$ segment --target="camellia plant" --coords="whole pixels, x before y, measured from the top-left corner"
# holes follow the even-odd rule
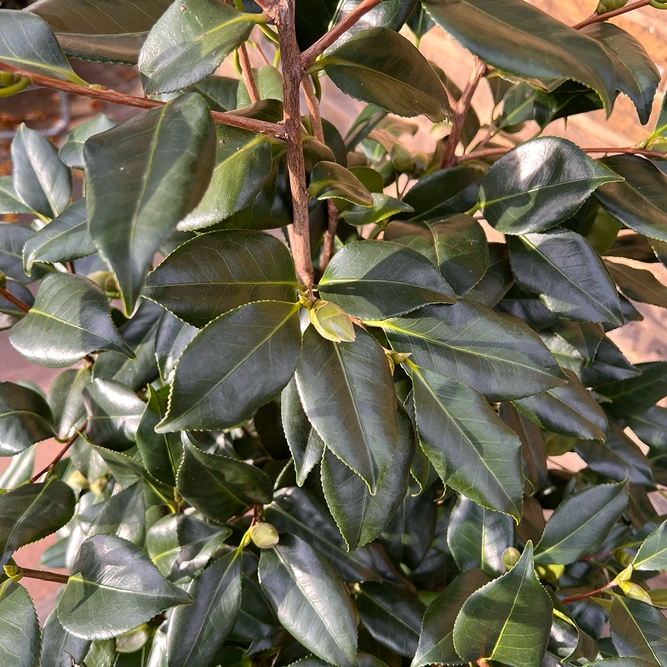
[[[667,289],[644,264],[667,263],[667,181],[661,160],[667,145],[667,106],[641,144],[630,147],[582,147],[548,134],[553,120],[601,109],[609,116],[619,93],[631,98],[641,124],[648,123],[660,76],[640,42],[608,19],[662,1],[602,1],[590,19],[569,27],[521,0],[200,0],[41,0],[26,10],[0,10],[0,96],[9,97],[31,85],[139,108],[118,126],[103,114],[73,129],[58,148],[36,131],[20,126],[11,146],[13,175],[0,178],[0,226],[0,323],[27,361],[62,370],[46,395],[29,383],[0,382],[0,455],[13,458],[0,478],[0,665],[4,667],[324,667],[457,665],[667,667],[667,590],[651,580],[667,569],[667,525],[657,508],[667,475],[667,362],[630,363],[606,334],[641,317],[632,301],[667,307]],[[423,33],[444,29],[477,58],[463,90],[417,49]],[[145,96],[125,95],[80,79],[67,58],[137,65]],[[345,136],[319,113],[324,77],[364,107]],[[59,583],[55,606],[41,630],[23,578]],[[42,570],[23,568],[17,549],[55,533],[58,539],[42,553]],[[437,126],[428,155],[408,149],[418,115]],[[491,117],[481,120],[470,104],[478,85],[488,86],[496,103]],[[35,471],[35,449],[52,437],[63,445],[46,469]],[[548,464],[551,457],[574,451],[586,465],[577,473]],[[228,55],[235,59],[238,79],[214,74]],[[72,200],[72,171],[84,182],[83,197]],[[249,47],[268,64],[253,69]]]

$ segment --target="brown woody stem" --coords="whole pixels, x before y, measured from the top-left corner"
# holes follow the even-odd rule
[[[0,61],[0,70],[12,72],[29,78],[34,85],[45,88],[101,100],[109,103],[146,109],[163,106],[166,102],[126,94],[111,90],[95,88],[58,80],[24,71]],[[284,139],[286,135],[282,125],[240,116],[226,112],[211,112],[211,116],[215,123],[228,126],[235,127],[273,136],[280,139]]]
[[[31,482],[35,482],[41,478],[45,474],[55,467],[69,450],[79,436],[80,432],[86,429],[87,423],[84,423],[80,429],[77,429],[77,432],[69,438],[63,447],[52,461],[43,469],[31,477]]]
[[[588,18],[573,26],[572,27],[577,30],[592,24],[605,21],[609,19],[629,12],[649,5],[650,0],[639,0],[639,1],[614,10],[601,14],[594,14]]]
[[[20,310],[26,313],[30,311],[30,306],[15,296],[8,290],[5,288],[0,288],[0,296]]]
[[[250,60],[246,44],[244,42],[239,49],[239,58],[241,69],[242,78],[248,92],[251,103],[256,103],[260,101],[260,96]]]
[[[452,124],[451,131],[446,143],[444,153],[442,158],[441,167],[446,168],[452,166],[456,163],[457,159],[455,152],[461,137],[465,120],[470,109],[472,98],[482,78],[485,74],[487,70],[486,64],[476,58],[472,73],[469,80],[458,101],[452,108]]]
[[[606,591],[611,588],[615,585],[614,581],[610,581],[605,585],[599,588],[566,598],[561,600],[562,604],[569,604],[598,594]]]
[[[39,570],[21,567],[22,572],[24,577],[61,584],[67,584],[69,580],[69,575],[67,575],[55,572],[43,570]]]

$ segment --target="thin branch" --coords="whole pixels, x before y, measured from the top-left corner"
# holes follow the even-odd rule
[[[67,575],[51,571],[26,568],[21,567],[22,572],[24,577],[61,584],[63,585],[68,583],[69,579],[69,575]]]
[[[301,65],[304,71],[309,67],[316,58],[320,55],[341,36],[361,19],[365,14],[385,0],[363,0],[358,6],[351,11],[338,23],[330,30],[301,54]]]
[[[244,42],[239,49],[239,59],[241,67],[241,72],[242,78],[248,92],[251,103],[256,103],[260,101],[260,96],[250,60],[249,58],[246,44]]]
[[[487,70],[487,65],[476,57],[472,73],[469,80],[458,101],[452,109],[452,125],[450,134],[447,140],[441,164],[442,168],[451,167],[456,161],[456,156],[455,152],[461,137],[465,120],[469,112],[473,96],[482,78],[485,74]]]
[[[81,96],[102,100],[109,103],[146,109],[163,106],[166,102],[126,94],[110,90],[85,86],[58,80],[24,71],[0,61],[0,70],[12,72],[29,78],[34,85],[44,88],[57,90]],[[235,127],[273,136],[280,139],[285,139],[286,135],[282,125],[240,116],[227,112],[211,112],[211,116],[215,123],[227,126]]]
[[[599,588],[576,595],[569,597],[565,598],[561,600],[562,604],[569,604],[598,594],[606,591],[616,585],[613,580],[603,586]]]
[[[605,21],[609,19],[629,12],[649,5],[651,0],[639,0],[639,1],[614,10],[600,14],[594,14],[588,18],[581,22],[572,26],[574,29],[578,30],[588,25]]]
[[[30,306],[15,296],[8,290],[5,288],[0,288],[0,296],[23,312],[27,313],[31,310]]]
[[[69,438],[63,447],[52,461],[43,469],[31,477],[31,482],[35,482],[41,478],[45,474],[55,467],[70,449],[80,434],[86,427],[88,423],[84,423],[80,429],[77,429],[76,433]]]

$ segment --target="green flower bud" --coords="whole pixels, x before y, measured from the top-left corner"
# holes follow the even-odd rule
[[[23,577],[23,570],[19,566],[13,565],[4,565],[4,571],[5,575],[14,581],[19,582]]]
[[[356,337],[353,324],[350,316],[338,306],[332,303],[322,300],[318,300],[308,312],[311,322],[320,335],[326,339],[335,342],[353,342]]]
[[[650,6],[654,8],[663,10],[667,9],[667,0],[650,0],[650,3],[649,1]]]
[[[66,481],[69,486],[75,489],[82,490],[88,486],[88,480],[80,471],[76,470],[68,477]]]
[[[251,534],[252,542],[258,547],[262,549],[270,548],[279,543],[279,534],[275,527],[269,523],[259,523],[254,526]]]
[[[6,279],[6,275],[3,273],[5,272],[0,271],[0,288],[5,289],[6,287],[7,282]]]
[[[623,7],[627,4],[628,0],[600,0],[597,7],[596,12],[598,14],[603,14],[613,10],[618,9]]]
[[[391,148],[391,160],[394,167],[399,173],[410,173],[413,171],[414,167],[413,159],[408,150],[401,145],[397,143]]]
[[[514,567],[519,560],[520,560],[521,554],[515,547],[509,547],[505,549],[502,555],[502,559],[503,563],[507,570],[509,570]]]

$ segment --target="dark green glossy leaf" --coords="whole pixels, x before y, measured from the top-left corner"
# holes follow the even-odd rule
[[[608,322],[619,326],[624,322],[616,288],[598,254],[585,238],[575,232],[562,229],[556,229],[541,233],[533,233],[511,238],[509,242],[512,270],[520,286],[528,292],[537,293],[545,306],[558,315],[567,319],[588,322]]]
[[[209,0],[184,0],[180,3],[173,3],[154,25],[142,47],[139,59],[139,70],[148,80],[146,87],[152,93],[162,93],[185,89],[212,74],[226,57],[230,53],[246,41],[255,25],[264,20],[261,16],[243,13],[223,3],[214,3]]]
[[[357,664],[357,633],[355,611],[345,586],[328,563],[309,545],[298,537],[283,535],[278,545],[262,551],[259,568],[260,583],[284,627],[302,644],[320,658],[340,667],[351,667]]]
[[[24,245],[35,234],[32,230],[17,223],[4,223],[0,222],[0,269],[5,275],[22,284],[28,284],[44,276],[47,271],[40,267],[35,267],[32,277],[27,277],[23,269],[22,257]]]
[[[465,601],[476,591],[490,581],[491,577],[485,572],[481,570],[471,570],[456,577],[447,587],[445,591],[432,601],[425,612],[418,647],[410,667],[425,667],[432,664],[444,664],[449,665],[464,664],[454,649],[453,632],[456,618]]]
[[[155,342],[155,352],[160,375],[165,382],[171,380],[178,360],[187,346],[198,333],[198,329],[180,320],[169,312],[165,312],[158,326]]]
[[[608,425],[606,417],[602,409],[588,391],[581,383],[573,371],[564,370],[569,379],[568,384],[560,387],[556,387],[539,394],[513,402],[517,409],[537,424],[540,428],[567,436],[584,439],[604,440]]]
[[[650,304],[667,309],[667,287],[657,280],[653,273],[649,271],[632,267],[618,262],[604,262],[607,268],[622,293],[631,300]]]
[[[72,130],[67,135],[65,141],[59,152],[59,158],[65,165],[71,168],[84,169],[84,146],[86,141],[91,137],[111,129],[116,126],[116,123],[106,116],[101,114],[92,120],[83,123]],[[52,2],[52,0],[43,0],[32,7],[36,8],[41,4],[45,4],[45,2]],[[109,2],[104,3],[109,5]],[[80,0],[73,0],[77,2]]]
[[[58,618],[65,629],[80,637],[90,639],[103,639],[113,637],[128,631],[149,620],[158,613],[170,607],[192,603],[192,597],[164,579],[145,554],[132,544],[116,536],[97,535],[84,541],[68,582],[57,604]]]
[[[0,177],[0,213],[5,214],[27,214],[31,213],[31,209],[20,200],[13,186],[13,180],[11,176]]]
[[[388,363],[385,354],[372,336],[361,329],[356,328],[356,340],[352,343],[333,343],[321,337],[312,326],[304,334],[304,348],[296,373],[297,385],[305,413],[328,448],[363,478],[374,494],[380,480],[391,464],[397,444],[398,436],[396,413],[396,397]]]
[[[65,525],[73,517],[76,501],[73,491],[63,482],[53,479],[48,482],[21,486],[0,496],[0,565],[5,565],[13,553],[21,547],[41,539],[55,532]]]
[[[144,543],[146,528],[146,505],[143,490],[141,483],[137,483],[111,496],[107,501],[106,501],[90,526],[87,536],[91,536],[100,534],[107,535],[115,535],[142,548]]]
[[[474,301],[491,308],[497,305],[498,303],[511,288],[514,283],[514,278],[511,271],[507,246],[505,243],[489,243],[488,248],[489,258],[487,270],[482,279],[471,289],[465,295],[468,300]]]
[[[564,25],[538,9],[526,4],[521,0],[506,0],[490,5],[484,0],[463,0],[457,3],[446,0],[424,0],[423,5],[430,17],[464,46],[490,65],[504,72],[530,79],[574,79],[597,91],[609,115],[615,95],[615,80],[613,66],[604,48],[592,39]]]
[[[331,199],[342,200],[358,205],[369,207],[373,205],[373,199],[370,193],[359,179],[349,170],[335,162],[321,161],[316,164],[311,173],[311,179],[308,191],[309,196],[320,200]]]
[[[193,605],[177,607],[173,612],[170,619],[167,634],[168,665],[183,667],[197,667],[210,664],[236,622],[241,605],[242,549],[236,549],[224,556],[206,569],[184,589],[194,598]]]
[[[379,481],[376,494],[371,496],[367,486],[361,478],[338,458],[329,451],[325,452],[321,470],[322,487],[329,509],[349,548],[354,550],[376,539],[383,531],[404,499],[408,489],[410,468],[415,449],[415,436],[414,427],[407,413],[399,408],[398,415],[399,441],[395,455],[391,465]]]
[[[521,444],[515,433],[502,422],[483,396],[470,387],[457,381],[418,367],[412,367],[416,418],[421,444],[435,470],[447,485],[478,503],[494,510],[506,513],[520,520],[523,492],[523,481],[520,458]]]
[[[496,314],[480,304],[460,300],[454,305],[428,306],[401,317],[388,320],[381,324],[393,348],[398,352],[411,353],[411,361],[423,368],[468,384],[491,400],[520,398],[564,383],[560,370],[544,345],[528,327],[514,318]]]
[[[90,234],[101,253],[116,275],[123,297],[124,308],[128,314],[133,311],[149,267],[157,250],[169,237],[178,223],[201,199],[208,184],[214,157],[214,131],[208,108],[199,95],[184,95],[162,107],[141,113],[109,131],[88,139],[84,149]]]
[[[57,613],[54,611],[49,614],[43,629],[40,667],[71,667],[72,659],[76,662],[81,662],[86,656],[91,645],[90,641],[71,634],[64,629],[57,618]]]
[[[613,243],[603,254],[606,256],[619,257],[623,257],[642,262],[652,263],[658,261],[658,259],[649,241],[645,236],[630,232],[617,236]]]
[[[174,514],[164,517],[151,526],[146,535],[146,549],[151,559],[163,576],[172,581],[193,577],[206,566],[212,556],[222,545],[231,532],[229,528],[218,528],[195,517],[184,514]]]
[[[23,252],[23,260],[26,273],[30,274],[34,263],[39,262],[48,263],[63,262],[93,254],[97,250],[88,231],[88,221],[86,201],[82,199],[74,203],[50,223],[27,240]]]
[[[656,66],[640,41],[632,35],[611,23],[605,21],[592,24],[585,27],[582,32],[604,44],[614,67],[617,88],[631,99],[637,110],[640,121],[644,126],[648,121],[650,116],[654,98],[661,76]]]
[[[261,471],[253,465],[228,457],[205,452],[196,447],[187,439],[184,443],[184,451],[183,460],[178,472],[177,487],[182,496],[194,507],[207,517],[215,521],[224,522],[232,516],[243,512],[248,505],[269,503],[272,495],[271,480]]]
[[[229,230],[201,235],[182,245],[170,255],[149,275],[144,294],[187,322],[196,326],[203,326],[221,314],[252,301],[295,301],[298,283],[289,249],[278,239],[262,232]]]
[[[151,28],[171,3],[170,0],[153,0],[143,1],[139,7],[131,0],[98,0],[94,3],[83,0],[40,0],[30,7],[30,11],[42,17],[54,31],[63,49],[69,56],[81,59],[128,64],[136,64],[141,46]]]
[[[402,314],[431,303],[452,303],[456,298],[451,288],[434,267],[423,255],[401,245],[382,241],[363,241],[347,245],[332,258],[319,284],[319,290],[324,298],[335,303],[351,315],[362,319],[375,320]]]
[[[323,501],[306,490],[289,488],[277,491],[271,504],[265,508],[266,519],[270,522],[281,532],[292,534],[306,541],[328,560],[344,581],[355,582],[378,578],[371,552],[365,549],[357,549],[348,553],[348,547],[342,538],[338,528],[331,518]]]
[[[449,113],[448,100],[442,84],[430,64],[408,40],[392,30],[378,27],[359,32],[339,47],[325,56],[321,63],[328,75],[339,88],[352,97],[381,107],[400,116],[413,116],[424,114],[435,122],[444,120]],[[383,44],[383,50],[376,49],[379,43]]]
[[[372,207],[354,206],[342,212],[341,218],[351,225],[359,226],[374,223],[379,223],[400,213],[413,212],[412,207],[397,199],[384,194],[372,192],[371,194],[373,201]]]
[[[632,563],[633,568],[639,570],[658,571],[667,569],[667,522],[663,522],[644,540]]]
[[[21,125],[12,143],[11,150],[13,169],[13,182],[14,190],[22,202],[32,210],[49,218],[55,218],[63,212],[69,203],[71,196],[71,176],[69,170],[59,159],[57,150],[46,138],[36,131],[28,129],[25,125]]]
[[[479,193],[479,204],[483,208],[485,219],[500,232],[508,234],[522,234],[546,230],[573,215],[595,190],[603,184],[620,180],[616,174],[602,167],[571,142],[556,137],[545,137],[529,141],[503,155],[489,170],[482,181]]]
[[[111,319],[106,297],[96,285],[84,277],[59,273],[48,275],[40,286],[35,303],[28,315],[12,329],[10,340],[12,344],[24,357],[35,363],[54,368],[69,366],[93,351],[112,350],[129,357],[134,356],[131,349],[120,336]]]
[[[272,173],[272,155],[271,142],[267,136],[245,130],[217,125],[216,130],[216,144],[215,161],[209,186],[196,207],[180,222],[179,227],[182,231],[194,230],[209,227],[232,216],[253,203],[267,186]]]
[[[220,316],[209,324],[193,339],[184,352],[177,367],[170,395],[169,412],[156,430],[161,433],[188,429],[229,428],[240,423],[282,390],[294,373],[302,349],[299,325],[299,304],[280,302],[260,302],[243,306]]]
[[[425,608],[414,591],[389,582],[378,583],[369,582],[362,585],[356,599],[361,621],[374,639],[396,653],[409,658],[413,656],[417,648],[422,619]]]
[[[463,295],[481,280],[488,268],[489,254],[486,236],[480,224],[471,217],[463,214],[459,214],[426,222],[413,223],[391,222],[385,233],[385,239],[410,247],[424,255],[438,268],[440,272],[459,295]]]
[[[613,216],[629,228],[652,239],[667,241],[667,176],[663,173],[648,160],[632,155],[620,155],[604,158],[600,162],[626,180],[621,182],[608,184],[596,191],[596,197],[602,206]]]
[[[36,667],[40,664],[39,657],[41,640],[39,623],[34,605],[30,596],[24,587],[11,580],[5,580],[0,585],[0,660],[8,667]]]
[[[551,623],[552,602],[533,571],[533,552],[532,543],[528,542],[521,558],[512,570],[473,593],[463,605],[455,622],[453,636],[456,652],[465,662],[491,658],[515,667],[539,667],[546,650]]]
[[[667,362],[647,362],[645,363],[637,364],[636,368],[641,372],[639,376],[599,385],[596,390],[612,401],[605,404],[605,409],[615,416],[622,416],[640,413],[650,408],[667,395]]]
[[[548,520],[541,540],[535,550],[535,561],[539,563],[550,563],[567,564],[575,562],[582,556],[588,553],[594,553],[600,546],[609,532],[623,513],[628,502],[628,483],[624,482],[619,484],[607,484],[588,488],[573,495],[560,504]]]
[[[283,391],[281,395],[281,414],[283,430],[294,462],[297,484],[302,487],[308,475],[315,465],[321,461],[325,448],[324,443],[308,419],[301,403],[295,378],[293,377]]]
[[[82,79],[77,76],[71,68],[49,26],[39,17],[28,13],[9,10],[0,10],[0,23],[3,27],[0,31],[0,59],[16,68],[44,76],[83,85],[87,85]]]
[[[45,440],[55,435],[52,412],[47,402],[41,394],[30,388],[9,382],[1,382],[0,387],[0,456],[13,456],[22,452],[35,443]]]
[[[33,473],[35,460],[35,446],[30,448],[14,456],[0,475],[0,489],[8,490],[20,486],[29,480]]]
[[[637,437],[643,442],[651,448],[657,451],[663,451],[667,450],[667,408],[658,406],[653,406],[647,410],[627,417],[628,424]]]
[[[610,616],[611,626],[611,636],[614,647],[620,656],[625,656],[664,666],[667,665],[667,621],[660,611],[645,603],[625,597],[616,596],[613,602]]]
[[[16,322],[25,317],[27,313],[23,309],[18,307],[4,296],[0,295],[0,330],[4,330],[9,329],[16,324]],[[24,303],[31,307],[34,303],[34,297],[31,291],[24,285],[10,278],[6,278],[6,282],[5,289],[15,297],[19,299]]]
[[[482,569],[492,575],[502,574],[505,570],[502,558],[505,549],[514,546],[514,523],[509,516],[488,510],[476,504],[464,496],[460,496],[452,511],[447,534],[447,541],[452,555],[459,569],[463,572]]]

